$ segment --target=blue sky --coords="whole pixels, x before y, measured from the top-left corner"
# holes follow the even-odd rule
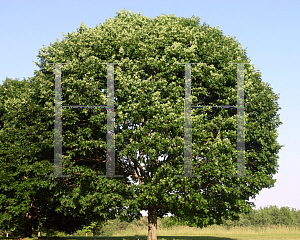
[[[158,0],[144,1],[122,1],[116,0],[112,1],[70,0],[32,1],[0,0],[0,17],[1,21],[0,28],[1,35],[0,54],[0,85],[6,77],[23,79],[33,76],[34,70],[39,68],[32,62],[37,60],[38,50],[55,42],[57,37],[61,42],[63,37],[62,33],[76,32],[82,22],[88,27],[94,27],[101,24],[110,18],[114,18],[117,12],[124,8],[136,14],[138,10],[142,15],[153,18],[162,14],[174,14],[178,17],[184,17],[189,18],[193,15],[201,17],[200,24],[206,23],[213,27],[219,26],[224,35],[235,36],[247,53],[256,69],[261,69],[263,82],[268,82],[276,94],[280,94],[279,104],[282,109],[278,112],[283,123],[278,129],[278,142],[284,146],[279,153],[279,172],[274,177],[277,181],[274,188],[262,190],[255,200],[256,208],[272,205],[293,207],[300,210],[300,158],[297,154],[297,146],[300,142],[300,130],[297,120],[300,116],[296,105],[300,82],[298,61],[300,54],[299,42],[300,36],[299,30],[300,16],[300,1],[284,1],[266,0],[236,1],[230,0],[218,1],[214,0],[180,1],[173,0],[169,1]]]

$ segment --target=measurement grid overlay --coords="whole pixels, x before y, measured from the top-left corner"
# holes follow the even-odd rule
[[[123,64],[121,63],[99,63],[102,64],[107,64],[107,106],[101,105],[62,105],[62,94],[61,71],[61,65],[70,63],[47,63],[50,64],[55,64],[55,94],[54,98],[55,106],[54,139],[54,175],[46,175],[46,177],[70,177],[70,175],[62,175],[62,122],[61,120],[63,108],[107,108],[107,130],[106,139],[107,145],[106,168],[106,175],[97,175],[100,177],[125,177],[122,175],[115,175],[115,154],[114,131],[114,117],[115,113],[114,96],[114,64]],[[245,175],[245,158],[244,111],[245,107],[244,100],[244,64],[248,64],[248,62],[243,63],[228,63],[231,64],[237,64],[237,105],[235,106],[228,105],[214,106],[191,106],[191,64],[201,64],[199,63],[176,63],[179,64],[185,64],[185,103],[184,144],[184,175],[176,175],[176,177],[201,177],[201,175],[192,175],[192,137],[191,114],[191,107],[202,108],[237,108],[237,152],[236,175],[231,175],[228,177],[253,177],[250,175]]]

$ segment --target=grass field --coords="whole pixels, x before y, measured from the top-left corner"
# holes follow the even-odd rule
[[[277,227],[279,226],[269,227],[256,228],[246,227],[234,227],[230,229],[225,228],[220,226],[212,226],[202,229],[198,229],[194,227],[179,226],[166,229],[158,229],[158,240],[189,240],[193,239],[198,240],[266,240],[264,239],[273,240],[285,240],[300,239],[300,227],[283,227],[285,226]],[[110,237],[106,237],[76,236],[73,237],[69,236],[48,238],[40,237],[39,239],[65,239],[63,240],[72,239],[96,239],[119,240],[147,240],[147,229],[144,227],[138,227],[132,226],[131,228],[120,232]],[[39,238],[34,237],[29,240],[34,240]],[[10,239],[6,238],[2,237],[2,239]]]
[[[178,240],[182,239],[217,240],[249,240],[268,239],[273,240],[296,239],[300,239],[300,227],[283,227],[285,226],[277,227],[279,226],[261,228],[241,227],[236,227],[229,229],[219,226],[212,226],[202,229],[198,229],[194,227],[181,226],[179,227],[175,227],[168,229],[158,229],[158,239],[163,240],[171,240],[175,239]],[[124,231],[119,234],[113,236],[132,236],[136,235],[141,236],[140,240],[143,239],[147,239],[145,233],[145,229],[133,228],[132,231]]]

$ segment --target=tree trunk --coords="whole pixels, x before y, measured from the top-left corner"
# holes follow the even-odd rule
[[[25,231],[25,239],[26,237],[28,238],[32,238],[32,225],[31,216],[27,213],[26,212],[27,222],[26,220]]]
[[[151,209],[148,209],[148,235],[147,240],[157,240],[157,209],[153,208],[149,208]]]

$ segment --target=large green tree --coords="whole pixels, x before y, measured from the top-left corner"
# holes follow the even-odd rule
[[[31,137],[23,137],[27,135],[31,135],[31,131],[27,128],[33,118],[26,118],[25,112],[29,114],[32,112],[27,109],[32,107],[29,105],[23,105],[28,98],[28,93],[29,87],[28,82],[25,78],[22,81],[6,78],[5,82],[0,87],[1,128],[0,132],[1,141],[0,147],[1,167],[0,192],[1,200],[1,213],[0,217],[1,225],[1,229],[7,232],[15,230],[21,226],[28,229],[29,225],[36,225],[37,222],[36,215],[37,210],[33,199],[31,206],[31,214],[28,210],[28,198],[29,190],[32,190],[31,186],[24,187],[24,180],[28,178],[28,177],[22,173],[33,166],[28,166],[25,164],[18,164],[17,159],[21,160],[26,155],[25,151],[30,151],[33,149],[27,148],[25,141]],[[30,223],[24,224],[25,215],[26,216],[31,219]],[[34,179],[30,179],[32,184],[34,185]],[[16,121],[16,117],[20,119],[20,121]],[[34,146],[36,142],[32,142],[32,146]],[[26,111],[20,111],[25,109],[23,108],[27,108]],[[23,126],[27,126],[24,130]]]
[[[116,201],[108,192],[117,192],[112,182],[117,181],[113,179],[102,192],[96,190],[102,186],[96,181],[88,180],[95,183],[81,189],[81,194],[90,199],[99,207],[103,202],[102,208],[100,206],[95,214],[94,209],[84,209],[81,213],[72,211],[72,209],[78,207],[79,203],[72,208],[68,207],[63,207],[60,201],[60,195],[72,195],[75,200],[79,193],[78,189],[70,190],[74,186],[66,187],[66,182],[59,178],[49,178],[44,175],[53,174],[53,160],[54,156],[53,145],[53,108],[40,104],[37,100],[34,89],[30,81],[25,79],[20,81],[7,78],[4,83],[0,87],[0,124],[0,165],[1,169],[0,180],[0,203],[1,207],[0,222],[0,229],[5,232],[11,232],[18,229],[24,229],[24,237],[31,237],[33,232],[41,229],[49,231],[63,231],[67,233],[74,232],[91,223],[93,219],[103,225],[110,218],[115,219],[114,212],[108,209],[118,206],[123,200]],[[83,181],[87,181],[87,171]],[[118,186],[118,190],[122,191],[122,187]],[[95,178],[94,172],[90,177]],[[104,182],[109,180],[104,178]]]
[[[114,65],[115,93],[115,174],[125,176],[112,178],[97,178],[96,174],[105,175],[106,143],[106,109],[64,109],[62,113],[63,159],[63,174],[73,177],[60,179],[69,187],[60,188],[56,196],[60,201],[62,208],[73,209],[74,215],[89,212],[95,213],[90,219],[96,218],[100,211],[109,209],[122,220],[129,221],[140,217],[140,210],[148,210],[148,240],[157,239],[157,218],[170,213],[192,225],[202,227],[222,222],[222,216],[226,219],[238,219],[239,214],[249,212],[254,204],[248,200],[255,197],[261,189],[273,187],[275,182],[273,176],[278,170],[278,153],[281,147],[277,142],[277,134],[276,129],[281,123],[278,116],[278,97],[269,85],[262,82],[260,73],[255,71],[252,65],[244,64],[245,94],[245,174],[253,177],[228,177],[235,174],[237,127],[237,110],[233,108],[194,108],[192,120],[192,174],[202,177],[176,177],[184,174],[185,74],[185,65],[180,63],[203,63],[192,65],[192,105],[237,105],[237,66],[228,62],[251,62],[237,40],[223,35],[221,31],[206,24],[200,25],[199,18],[178,18],[173,15],[162,15],[152,19],[123,10],[111,19],[93,29],[87,29],[83,23],[76,33],[69,33],[61,42],[57,41],[49,46],[41,49],[38,56],[40,60],[37,64],[40,68],[31,79],[32,89],[31,99],[39,106],[39,118],[48,123],[41,133],[44,137],[44,141],[53,141],[53,75],[54,65],[49,63],[69,63],[62,66],[62,105],[107,105],[106,95],[107,89],[107,66],[99,63],[123,63]]]

